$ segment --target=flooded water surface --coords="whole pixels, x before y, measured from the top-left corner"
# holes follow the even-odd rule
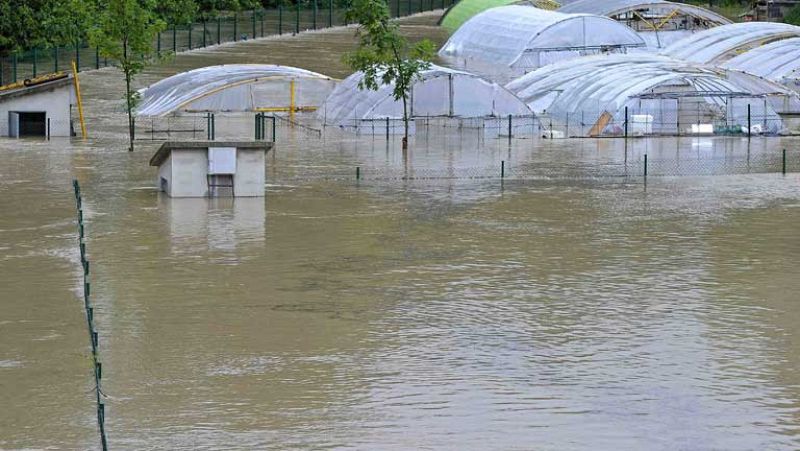
[[[788,450],[800,448],[800,237],[800,177],[795,173],[638,177],[643,156],[680,166],[749,159],[800,147],[794,138],[698,138],[631,140],[489,140],[452,132],[416,136],[405,159],[396,140],[353,136],[326,129],[322,137],[297,128],[279,127],[276,149],[267,156],[268,195],[261,199],[169,199],[155,190],[155,170],[147,164],[158,143],[141,140],[135,153],[126,152],[119,76],[109,69],[82,75],[92,140],[2,140],[0,148],[0,449],[97,449],[98,443],[86,322],[84,318],[71,179],[82,182],[107,408],[107,432],[112,449],[587,449]],[[140,80],[144,85],[188,68],[231,62],[288,63],[338,77],[348,74],[339,56],[353,45],[350,31],[339,30],[251,42],[192,52],[148,71]],[[444,38],[429,15],[409,20],[403,29],[411,35]],[[594,178],[592,170],[610,165],[635,176]],[[536,175],[503,181],[485,175],[505,164],[510,174]],[[355,167],[363,168],[364,180],[355,181]]]

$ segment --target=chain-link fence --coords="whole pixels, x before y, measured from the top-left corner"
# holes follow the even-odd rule
[[[304,0],[291,4],[234,13],[185,25],[171,25],[157,35],[153,43],[153,50],[158,56],[230,42],[273,36],[346,25],[345,14],[350,0]],[[35,48],[0,57],[0,85],[13,83],[48,73],[71,70],[71,61],[75,61],[79,71],[102,68],[114,63],[101,56],[97,48],[82,43],[65,47]],[[432,10],[449,8],[456,0],[387,0],[392,17],[401,17]]]

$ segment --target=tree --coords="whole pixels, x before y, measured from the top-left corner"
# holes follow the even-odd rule
[[[156,4],[155,12],[159,18],[163,20],[166,24],[175,25],[186,25],[194,21],[197,16],[198,10],[198,3],[194,0],[161,0]]]
[[[42,11],[48,1],[44,0],[1,0],[0,5],[0,57],[14,52],[38,46],[43,44],[42,38],[44,31],[41,25]]]
[[[345,61],[353,70],[363,72],[364,76],[359,84],[360,89],[377,90],[381,85],[394,84],[393,95],[395,100],[402,100],[403,108],[404,135],[402,144],[403,150],[407,150],[409,124],[408,105],[409,95],[418,75],[429,67],[434,54],[434,44],[428,40],[423,40],[412,45],[400,34],[398,24],[391,20],[387,2],[383,0],[354,0],[346,15],[348,22],[358,23],[356,35],[359,39],[359,45],[357,50],[345,56]]]
[[[92,26],[97,6],[93,0],[50,0],[41,13],[40,25],[46,31],[46,35],[43,39],[47,47],[64,46],[78,46],[85,42],[87,35],[87,31]]]
[[[151,62],[155,51],[153,42],[157,34],[166,27],[164,22],[157,17],[154,0],[108,0],[97,16],[98,25],[90,31],[90,42],[97,47],[102,55],[114,61],[122,71],[125,77],[126,89],[125,97],[129,132],[129,151],[134,151],[135,125],[133,115],[133,110],[138,100],[138,95],[131,87],[133,78],[143,70],[147,63]]]
[[[784,17],[784,21],[789,24],[800,25],[800,5],[795,5]]]

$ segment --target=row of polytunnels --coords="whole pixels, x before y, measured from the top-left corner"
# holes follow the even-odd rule
[[[657,0],[576,0],[560,7],[552,0],[513,1],[505,0],[462,0],[447,10],[438,23],[452,34],[439,51],[436,63],[419,75],[411,91],[409,110],[412,134],[423,120],[427,130],[432,126],[478,129],[488,137],[533,135],[554,138],[569,137],[735,133],[778,134],[797,132],[799,124],[792,121],[800,112],[800,26],[767,22],[731,23],[728,19],[702,7]],[[403,105],[393,97],[393,86],[387,84],[374,91],[359,88],[363,73],[354,73],[342,81],[296,67],[245,64],[207,67],[175,75],[144,89],[137,115],[144,117],[232,112],[256,112],[289,113],[299,121],[313,121],[355,133],[402,134]]]

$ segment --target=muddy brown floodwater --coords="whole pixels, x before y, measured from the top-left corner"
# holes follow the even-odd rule
[[[266,199],[207,200],[168,199],[154,190],[154,171],[146,164],[157,144],[141,140],[137,152],[126,153],[120,77],[112,69],[81,74],[93,140],[0,140],[0,449],[97,449],[88,340],[82,306],[71,178],[82,182],[107,405],[107,431],[112,449],[538,449],[788,450],[800,448],[800,181],[796,173],[669,177],[592,179],[595,166],[640,162],[644,153],[663,161],[715,161],[800,147],[797,138],[728,138],[616,140],[484,140],[449,132],[413,139],[409,161],[402,160],[397,142],[326,131],[321,138],[296,129],[280,128],[276,153],[269,155]],[[141,85],[190,68],[219,63],[256,62],[289,64],[340,77],[347,74],[340,55],[352,45],[351,31],[342,29],[195,51],[147,71]],[[496,167],[503,161],[514,168],[562,175],[520,183],[465,177],[477,168]],[[455,178],[349,180],[356,166],[375,174],[453,174]],[[407,34],[444,39],[431,14],[405,21]]]

